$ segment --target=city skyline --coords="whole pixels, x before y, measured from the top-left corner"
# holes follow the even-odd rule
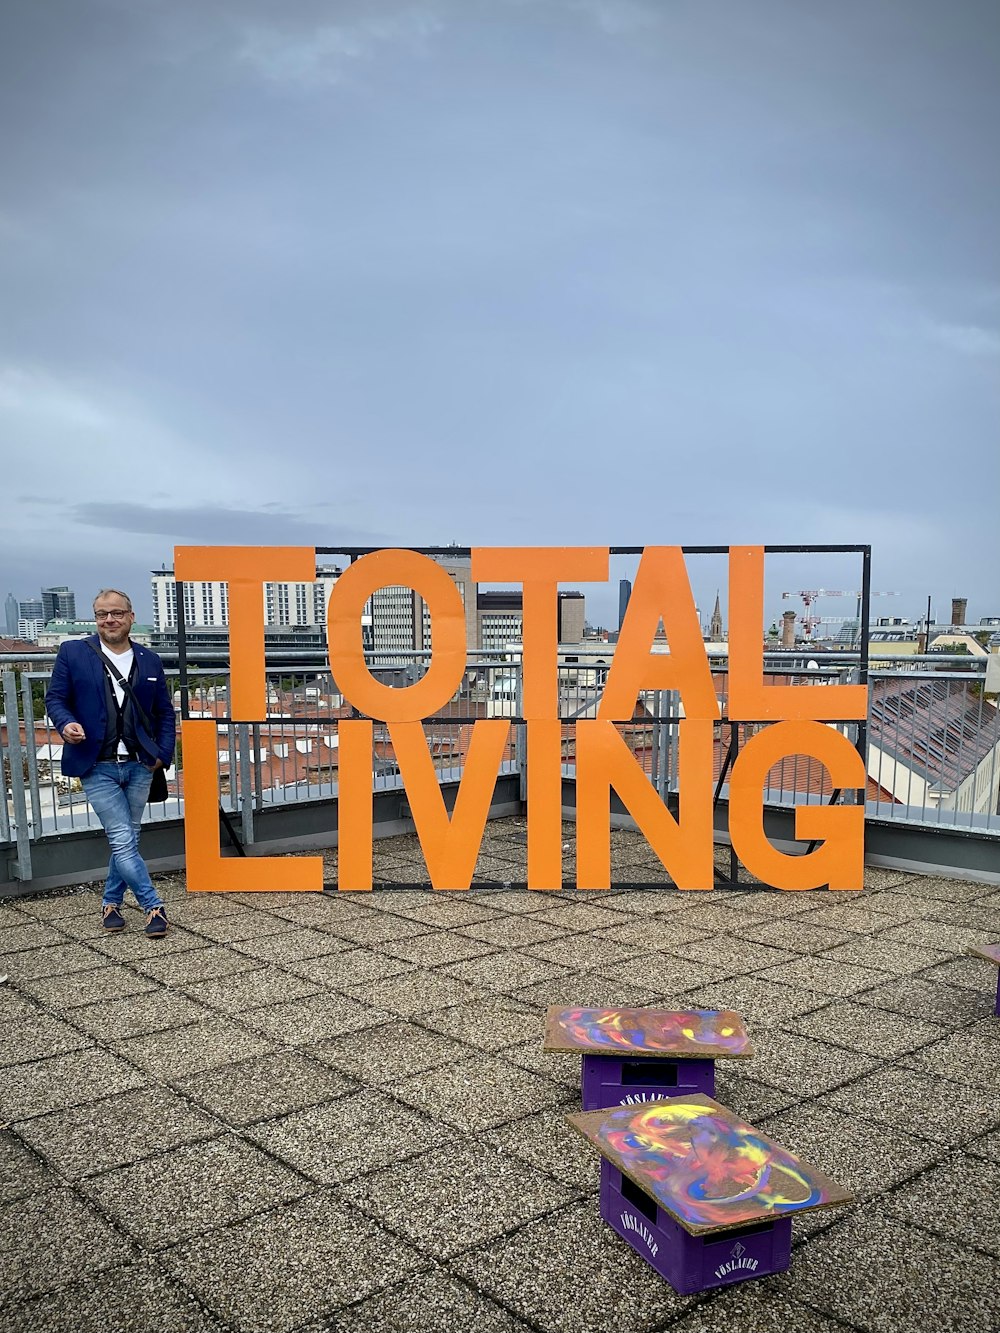
[[[974,616],[996,612],[997,385],[1000,368],[1000,171],[989,128],[1000,120],[1000,24],[983,0],[944,9],[930,0],[883,0],[878,6],[803,6],[784,0],[682,7],[641,0],[313,0],[276,9],[260,1],[54,0],[9,7],[0,52],[0,113],[19,130],[0,145],[5,187],[0,213],[0,439],[0,587],[18,594],[72,577],[82,606],[99,586],[125,586],[148,617],[148,572],[177,544],[519,545],[871,543],[874,582],[909,619],[964,595]],[[775,571],[766,606],[777,617],[781,590],[858,587],[850,569],[804,562]],[[615,566],[608,588],[584,588],[592,621],[616,624],[618,579],[635,571]],[[691,575],[706,618],[723,573]]]

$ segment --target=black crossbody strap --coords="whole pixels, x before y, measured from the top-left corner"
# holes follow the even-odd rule
[[[152,736],[152,722],[140,704],[130,683],[92,641],[87,640],[88,645],[101,661],[106,671],[116,679],[130,699],[141,724],[148,735]]]

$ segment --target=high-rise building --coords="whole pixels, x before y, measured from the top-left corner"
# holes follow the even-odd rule
[[[325,627],[327,607],[331,590],[341,572],[338,566],[317,565],[315,581],[266,583],[262,591],[262,612],[265,625],[272,627]],[[186,581],[183,585],[183,603],[185,626],[191,628],[225,628],[229,622],[228,583],[216,581]],[[165,568],[151,573],[154,631],[161,634],[177,629],[176,582],[173,571]]]
[[[624,620],[632,589],[632,584],[630,580],[623,578],[619,580],[619,602],[618,627],[620,632]]]
[[[523,632],[523,600],[521,591],[509,590],[498,591],[488,590],[477,593],[477,647],[483,650],[502,650],[508,643],[521,640]],[[559,643],[579,643],[583,641],[586,621],[584,595],[578,591],[558,592],[557,619],[557,634]]]
[[[65,585],[41,589],[41,597],[45,622],[56,620],[72,621],[76,619],[75,593]]]
[[[40,599],[31,598],[18,603],[18,618],[33,621],[42,620],[44,624],[44,610],[43,605]]]
[[[19,604],[13,593],[9,592],[5,601],[5,622],[6,634],[10,637],[16,637],[19,615]]]

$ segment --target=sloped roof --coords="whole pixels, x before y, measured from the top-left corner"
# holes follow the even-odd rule
[[[870,709],[870,741],[895,759],[903,762],[922,778],[947,790],[954,790],[1000,742],[1000,715],[994,705],[972,692],[966,682],[946,679],[923,679],[909,680],[879,678],[871,682]]]

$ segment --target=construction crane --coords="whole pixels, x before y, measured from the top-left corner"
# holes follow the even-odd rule
[[[856,616],[859,623],[861,618],[861,606],[862,592],[857,590],[851,591],[815,589],[781,592],[782,599],[798,597],[803,601],[804,613],[798,618],[803,626],[806,640],[811,638],[813,628],[822,621],[819,617],[811,614],[810,608],[817,599],[823,597],[854,597],[857,603]],[[898,596],[900,592],[871,592],[868,596]]]

